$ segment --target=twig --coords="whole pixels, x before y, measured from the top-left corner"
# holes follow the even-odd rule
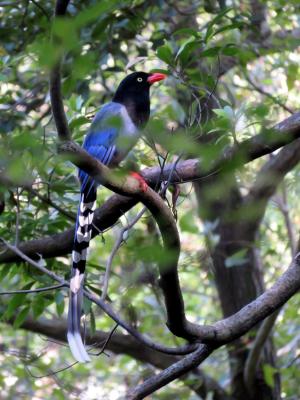
[[[31,372],[28,366],[29,365],[24,364],[24,366],[26,370],[29,374],[32,377],[36,379],[41,379],[46,377],[50,377],[55,375],[59,373],[69,369],[71,368],[79,362],[77,361],[75,361],[67,366],[62,368],[55,371],[52,371],[48,374],[40,375],[42,376],[35,375]]]
[[[147,209],[145,206],[136,216],[133,220],[124,227],[121,230],[118,238],[114,245],[114,246],[107,260],[105,273],[103,282],[103,286],[101,298],[104,302],[107,296],[108,286],[110,275],[111,268],[113,260],[119,248],[123,242],[124,240],[124,235],[136,224],[146,211]]]
[[[29,186],[25,186],[25,189],[36,196],[37,197],[44,203],[49,205],[64,215],[69,219],[73,221],[77,220],[76,219],[76,215],[72,213],[67,211],[63,208],[52,201],[50,197],[48,197],[41,195],[38,191],[34,189],[31,186],[27,185]]]
[[[39,263],[33,260],[26,255],[15,246],[12,245],[2,238],[0,238],[0,241],[2,241],[6,247],[15,253],[22,259],[30,264],[42,272],[61,284],[69,287],[69,283],[59,276],[52,271],[49,270]]]
[[[34,0],[29,0],[38,8],[39,8],[46,17],[48,20],[49,21],[50,21],[50,17],[46,11],[38,2]]]
[[[264,320],[257,333],[251,349],[249,353],[245,364],[244,373],[244,381],[247,388],[249,394],[252,394],[254,387],[254,380],[256,375],[256,371],[261,354],[264,346],[269,336],[277,318],[281,310],[280,308],[271,315]]]
[[[276,104],[283,108],[283,109],[291,114],[295,113],[294,112],[291,108],[287,106],[276,97],[266,91],[255,83],[245,71],[244,74],[246,80],[256,91],[265,96],[269,98]]]
[[[15,246],[18,246],[19,244],[19,232],[20,214],[20,210],[19,193],[19,189],[17,186],[16,191],[16,221],[15,238]]]
[[[3,295],[7,295],[23,293],[33,293],[49,291],[58,289],[67,286],[64,284],[58,284],[60,285],[55,285],[42,288],[31,289],[25,290],[16,290],[12,291],[0,292],[0,296]]]
[[[108,335],[101,348],[99,352],[95,353],[88,353],[94,356],[98,356],[102,354],[105,350],[108,344],[112,337],[119,325],[118,322],[112,329]]]
[[[296,240],[295,233],[292,222],[290,216],[288,203],[286,186],[284,181],[283,180],[281,187],[281,198],[277,197],[276,201],[278,206],[284,217],[284,219],[287,231],[292,259],[296,255],[297,249],[297,244]]]

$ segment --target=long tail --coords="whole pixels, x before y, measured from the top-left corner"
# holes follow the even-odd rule
[[[80,324],[82,309],[84,276],[87,252],[91,238],[93,214],[94,214],[96,197],[96,190],[95,185],[91,184],[86,186],[82,193],[77,216],[73,249],[72,254],[72,266],[70,286],[70,292],[68,316],[68,330],[67,337],[71,352],[77,361],[82,363],[90,361],[90,358],[83,343],[81,335]]]

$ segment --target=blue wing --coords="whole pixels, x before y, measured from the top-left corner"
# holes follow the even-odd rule
[[[120,132],[120,126],[113,126],[112,120],[114,117],[121,118],[122,114],[121,104],[111,102],[103,106],[99,112],[96,115],[85,139],[83,145],[84,149],[95,158],[102,162],[103,164],[108,165],[114,157],[116,150],[116,142]],[[89,182],[88,186],[91,187],[94,183],[83,170],[79,170],[79,177],[82,187],[81,189],[83,192],[86,188],[87,182]]]

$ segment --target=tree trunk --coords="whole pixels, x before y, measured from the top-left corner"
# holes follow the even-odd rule
[[[257,235],[245,210],[242,213],[243,203],[243,198],[238,188],[235,176],[228,174],[221,174],[194,184],[199,206],[199,214],[202,220],[211,222],[214,227],[213,235],[218,238],[217,243],[209,247],[213,264],[216,285],[224,318],[228,317],[253,300],[264,291],[263,273],[260,267],[259,257],[255,241]],[[269,387],[265,382],[262,367],[265,363],[275,367],[275,354],[271,339],[266,343],[256,374],[252,394],[248,393],[243,377],[245,364],[251,343],[256,335],[254,330],[250,334],[228,345],[231,374],[231,385],[233,398],[237,400],[276,400],[280,399],[280,383],[277,377],[274,388]],[[240,252],[237,260],[231,256]]]

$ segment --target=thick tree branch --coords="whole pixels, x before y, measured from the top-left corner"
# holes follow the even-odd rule
[[[186,356],[180,361],[163,371],[159,374],[150,378],[129,393],[127,398],[133,400],[143,399],[147,395],[152,393],[180,376],[185,372],[199,365],[202,361],[206,359],[213,350],[221,345],[217,343],[222,335],[226,342],[229,337],[231,341],[249,330],[253,327],[262,319],[262,314],[270,315],[273,309],[274,302],[281,302],[289,290],[293,286],[292,292],[295,293],[300,289],[300,252],[294,262],[280,279],[276,282],[274,286],[257,299],[246,306],[231,317],[219,322],[214,325],[215,332],[215,336],[212,342],[212,347],[209,345],[200,345],[196,351]],[[298,280],[294,287],[294,279]],[[261,339],[265,340],[263,333]]]
[[[127,400],[139,400],[143,399],[148,395],[171,382],[179,377],[195,368],[204,360],[211,354],[214,349],[213,347],[206,345],[199,345],[198,349],[194,352],[185,357],[176,363],[172,365],[157,375],[152,376],[143,383],[139,385],[128,393],[126,397]]]
[[[50,73],[50,97],[51,101],[52,111],[59,138],[62,140],[68,140],[71,138],[71,134],[68,123],[64,108],[62,97],[61,84],[61,76],[60,67],[61,63],[59,58],[56,64],[52,69]],[[69,0],[57,0],[56,2],[54,15],[56,17],[65,15]],[[55,38],[52,39],[55,41]]]
[[[164,369],[168,367],[179,360],[179,356],[169,355],[148,348],[131,336],[115,332],[107,343],[105,349],[116,354],[126,354],[141,362],[149,364],[159,369]],[[31,332],[40,334],[57,341],[64,343],[66,342],[66,337],[65,333],[67,329],[67,324],[64,320],[40,318],[36,320],[29,316],[23,323],[20,328]],[[230,397],[217,382],[198,368],[192,371],[191,380],[198,380],[193,384],[186,375],[182,377],[185,384],[198,394],[204,398],[212,391],[214,400],[229,400]],[[100,331],[96,331],[92,336],[88,330],[86,336],[86,344],[96,349],[101,349],[109,334],[108,332]],[[13,324],[13,320],[7,322]],[[187,377],[187,382],[184,381]]]
[[[300,113],[297,113],[275,126],[274,130],[274,134],[267,130],[256,136],[244,141],[237,147],[230,148],[225,152],[223,152],[210,169],[205,171],[201,171],[201,164],[199,160],[193,159],[179,162],[171,178],[171,183],[180,183],[202,179],[220,170],[234,165],[238,166],[267,154],[269,154],[288,143],[293,141],[300,136]],[[31,257],[36,257],[36,253],[40,254],[45,258],[67,255],[71,251],[74,233],[73,228],[61,233],[41,239],[20,243],[20,248],[23,252]],[[94,222],[96,228],[93,232],[93,236],[115,224],[120,217],[137,203],[137,199],[132,199],[117,195],[113,195],[108,201],[95,211]],[[142,171],[142,175],[149,185],[154,187],[158,180],[161,173],[161,181],[167,180],[173,167],[173,164],[166,165],[162,174],[159,167],[146,168]],[[0,254],[0,263],[17,261],[16,255],[9,251],[5,251]]]

